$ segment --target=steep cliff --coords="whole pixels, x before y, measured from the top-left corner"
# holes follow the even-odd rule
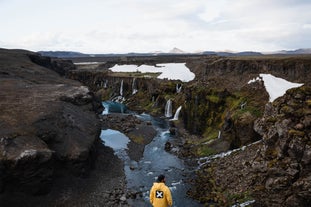
[[[41,194],[49,191],[56,172],[65,169],[70,173],[80,175],[87,173],[91,165],[94,152],[93,147],[100,134],[100,125],[94,111],[94,98],[88,88],[75,81],[62,78],[56,71],[62,75],[66,72],[57,70],[56,64],[60,68],[65,69],[62,65],[68,65],[67,61],[58,60],[58,64],[35,53],[19,50],[8,50],[0,49],[0,56],[0,127],[0,192],[20,191],[32,194]],[[75,68],[72,64],[68,68]]]
[[[233,153],[229,156],[206,162],[199,171],[196,185],[197,187],[191,193],[198,199],[205,203],[211,203],[215,202],[217,206],[229,206],[237,201],[256,200],[254,206],[309,206],[311,195],[310,190],[311,180],[310,182],[311,138],[311,107],[310,103],[311,97],[311,87],[302,87],[295,89],[289,90],[286,95],[278,99],[272,104],[267,104],[264,115],[255,121],[254,129],[262,136],[262,141],[242,149]]]
[[[292,82],[296,82],[308,84],[311,77],[310,71],[311,69],[311,60],[309,55],[293,56],[274,56],[266,55],[268,56],[238,57],[214,57],[197,61],[189,61],[187,64],[192,71],[196,74],[196,80],[202,82],[210,87],[225,88],[228,90],[234,90],[239,89],[250,80],[256,77],[261,73],[268,73]]]

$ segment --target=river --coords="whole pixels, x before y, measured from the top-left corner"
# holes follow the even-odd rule
[[[106,145],[111,144],[111,146],[119,157],[124,161],[124,169],[126,176],[128,192],[137,193],[136,199],[128,199],[128,203],[132,206],[151,206],[149,200],[149,190],[159,174],[164,174],[166,177],[166,184],[170,189],[172,193],[174,207],[180,207],[189,206],[194,207],[204,206],[193,200],[186,195],[186,193],[190,186],[185,181],[190,178],[193,173],[193,168],[186,164],[186,162],[173,154],[169,153],[164,150],[164,144],[174,138],[170,136],[168,124],[166,120],[152,117],[146,114],[137,115],[137,117],[145,121],[151,121],[158,133],[150,144],[146,145],[143,157],[139,162],[137,162],[130,160],[126,153],[125,148],[119,147],[117,146],[109,140],[104,141]],[[115,131],[113,136],[106,136],[112,132],[109,130],[103,130],[101,136],[102,139],[110,139],[113,137],[119,144],[116,145],[125,146],[119,141],[122,140],[126,143],[130,140],[123,134]],[[119,140],[114,138],[119,137]]]

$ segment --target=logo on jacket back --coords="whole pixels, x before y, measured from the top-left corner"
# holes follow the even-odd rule
[[[156,198],[164,198],[164,194],[163,191],[161,191],[157,190],[156,193]]]

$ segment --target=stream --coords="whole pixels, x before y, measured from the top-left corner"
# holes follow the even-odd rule
[[[174,207],[178,207],[189,206],[194,207],[199,206],[203,206],[186,195],[187,190],[191,187],[185,181],[190,178],[191,178],[194,168],[189,166],[185,161],[172,154],[165,151],[164,148],[165,143],[173,139],[170,135],[167,121],[163,119],[155,118],[147,114],[143,114],[139,115],[136,115],[139,119],[152,122],[153,125],[157,131],[157,135],[153,139],[151,143],[145,146],[143,158],[138,162],[132,160],[127,156],[126,149],[126,145],[130,140],[123,134],[117,131],[108,129],[109,130],[102,130],[101,138],[105,143],[105,145],[112,147],[117,155],[124,161],[124,167],[127,183],[127,188],[128,192],[137,194],[136,198],[130,199],[127,200],[130,206],[151,206],[149,199],[149,191],[153,183],[160,174],[164,174],[166,177],[166,184],[170,189],[172,194]]]

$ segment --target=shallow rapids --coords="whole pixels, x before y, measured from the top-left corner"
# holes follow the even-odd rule
[[[168,130],[168,126],[165,120],[160,119],[156,119],[146,114],[138,115],[137,117],[145,121],[151,121],[158,133],[150,144],[146,145],[143,158],[138,162],[132,160],[125,154],[126,148],[123,143],[128,141],[124,137],[125,135],[121,133],[118,135],[114,132],[113,136],[109,137],[107,133],[111,133],[111,131],[103,130],[100,138],[102,138],[106,145],[111,145],[120,159],[124,160],[124,168],[126,176],[128,194],[136,195],[136,198],[132,198],[128,199],[128,203],[132,206],[151,206],[149,202],[149,191],[153,183],[159,174],[164,174],[166,177],[166,185],[170,188],[173,197],[174,207],[185,206],[190,206],[194,207],[202,205],[188,197],[186,193],[190,186],[185,182],[190,178],[193,171],[185,162],[176,156],[165,151],[164,146],[166,142],[172,139]],[[112,139],[119,142],[122,140],[124,141],[120,144],[124,147],[116,147],[112,140],[104,140],[105,139]],[[121,136],[118,138],[115,136]]]

